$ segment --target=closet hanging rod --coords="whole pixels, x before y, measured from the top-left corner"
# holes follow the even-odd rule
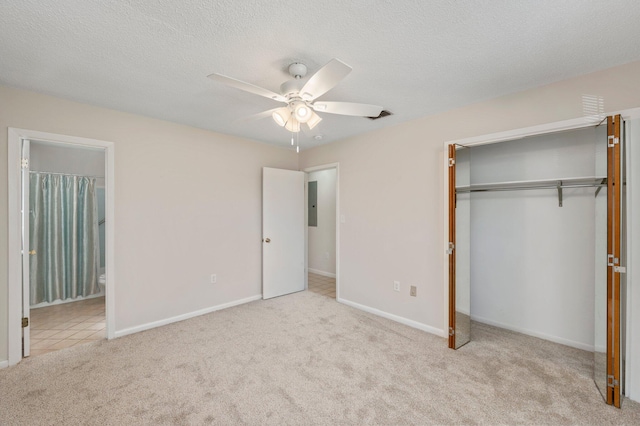
[[[569,188],[592,187],[602,187],[608,185],[605,183],[596,183],[594,184],[570,184],[552,185],[530,186],[522,186],[487,188],[481,188],[457,187],[456,190],[458,193],[481,192],[506,191],[521,190],[555,189],[562,188],[562,189]]]
[[[41,173],[57,175],[70,176],[84,177],[91,178],[104,179],[105,177],[104,176],[90,175],[74,174],[68,173],[54,172],[42,171],[30,170],[29,173]]]
[[[522,190],[549,189],[586,187],[601,187],[607,185],[607,177],[590,177],[586,178],[572,178],[534,181],[520,181],[485,184],[476,184],[465,186],[456,186],[456,193],[480,192],[499,191]]]
[[[559,179],[539,181],[528,181],[510,182],[491,184],[480,184],[456,187],[456,194],[463,193],[500,191],[533,190],[546,189],[553,189],[557,190],[559,207],[563,207],[563,189],[570,188],[587,188],[585,187],[597,188],[595,194],[596,198],[602,187],[607,186],[607,177],[590,177],[588,178],[575,178]]]

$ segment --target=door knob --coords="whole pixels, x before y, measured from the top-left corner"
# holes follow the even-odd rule
[[[29,253],[31,255],[36,255],[36,250],[30,250]]]
[[[266,238],[264,241],[267,243],[270,243],[271,239],[270,241],[270,238]]]

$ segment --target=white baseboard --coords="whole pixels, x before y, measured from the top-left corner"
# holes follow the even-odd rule
[[[579,349],[594,352],[594,346],[551,335],[530,330],[503,323],[474,315],[470,315],[472,320],[489,325],[494,326],[527,335],[539,338]]]
[[[336,278],[336,274],[334,273],[327,272],[311,268],[308,268],[308,272],[323,276],[329,277],[332,278]]]
[[[9,364],[8,360],[3,360],[5,361],[0,361],[0,369],[8,368]]]
[[[338,297],[337,301],[344,304],[369,313],[388,319],[392,320],[411,327],[442,337],[448,337],[444,330],[429,326],[425,324],[379,310],[344,299]]]
[[[211,307],[165,319],[152,322],[133,327],[128,328],[121,330],[117,330],[114,334],[116,338],[128,335],[166,325],[203,315],[216,311],[262,299],[262,295],[261,294]]]

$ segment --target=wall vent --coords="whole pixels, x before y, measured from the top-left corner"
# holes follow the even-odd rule
[[[372,117],[365,117],[371,120],[375,120],[388,116],[392,115],[392,113],[386,110],[382,110],[380,114],[378,116]]]

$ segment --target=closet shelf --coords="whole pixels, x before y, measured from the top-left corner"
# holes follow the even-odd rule
[[[518,181],[497,183],[479,184],[464,186],[456,186],[456,193],[490,192],[495,191],[513,191],[528,190],[551,189],[557,190],[558,194],[559,207],[562,207],[563,197],[563,189],[568,188],[573,188],[590,187],[597,188],[595,192],[596,198],[602,187],[607,186],[607,177],[600,177],[592,177],[570,178],[530,181]]]

